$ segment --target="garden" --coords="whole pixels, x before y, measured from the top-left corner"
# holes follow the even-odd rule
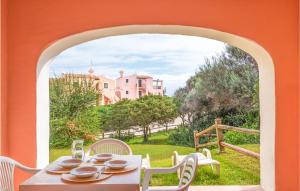
[[[212,147],[211,151],[214,159],[219,161],[221,165],[221,169],[220,176],[218,176],[212,171],[210,167],[202,167],[198,169],[197,175],[192,185],[256,185],[260,183],[260,172],[259,161],[250,157],[242,155],[230,150],[226,150],[226,152],[221,154],[217,154],[217,147]],[[183,146],[178,146],[167,144],[168,140],[168,136],[175,130],[173,130],[168,133],[162,132],[152,134],[147,143],[143,142],[143,138],[134,138],[127,142],[132,149],[134,154],[139,154],[144,156],[148,153],[150,155],[151,167],[168,167],[172,166],[172,162],[171,158],[174,150],[181,154],[187,154],[195,152],[194,148]],[[151,183],[153,186],[172,185],[178,184],[177,174],[158,175],[153,175]],[[60,156],[64,156],[71,155],[71,148],[52,148],[50,151],[50,161],[52,162]],[[243,144],[242,147],[259,153],[259,144]],[[89,145],[86,145],[85,149],[86,151]]]
[[[128,143],[132,149],[134,154],[140,154],[144,156],[149,153],[152,167],[166,167],[172,165],[171,157],[174,151],[183,154],[195,152],[194,143],[194,131],[201,131],[211,126],[217,117],[221,117],[223,124],[250,129],[259,130],[258,68],[256,62],[250,55],[239,49],[227,45],[223,53],[206,59],[205,63],[186,82],[185,86],[176,90],[174,96],[146,95],[134,100],[123,99],[112,105],[97,105],[100,92],[96,90],[92,79],[79,79],[75,76],[70,75],[64,78],[58,76],[50,79],[50,162],[62,155],[70,155],[70,146],[73,140],[84,139],[86,148],[92,143],[104,137],[106,132],[113,132],[110,137],[120,139]],[[202,167],[198,169],[197,175],[193,183],[195,185],[248,185],[260,183],[260,173],[259,160],[249,157],[227,149],[223,153],[218,153],[218,148],[214,146],[209,146],[214,159],[219,161],[221,166],[221,176],[214,174],[209,167]],[[228,143],[234,144],[252,151],[259,153],[259,135],[247,135],[234,131],[224,133],[224,140]],[[151,185],[176,185],[178,181],[176,174],[162,176],[158,175],[154,176]],[[182,121],[174,129],[168,129],[171,122],[178,118]],[[154,126],[161,126],[164,130],[154,133],[152,132]],[[206,143],[211,139],[208,137],[201,137],[198,143]],[[142,132],[142,136],[136,136],[133,130],[137,129]]]

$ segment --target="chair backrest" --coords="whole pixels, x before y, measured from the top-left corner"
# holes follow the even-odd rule
[[[187,156],[183,159],[184,162],[182,163],[183,167],[181,171],[180,179],[179,184],[180,191],[181,190],[188,190],[189,185],[190,185],[193,180],[194,177],[196,173],[197,168],[198,158],[196,154],[191,154]]]
[[[88,156],[93,152],[94,154],[105,153],[109,153],[121,155],[132,155],[132,151],[130,147],[124,142],[117,139],[113,139],[109,138],[107,139],[103,139],[91,145],[88,150],[87,155]]]
[[[7,157],[4,157],[0,156],[0,190],[9,191],[13,191],[14,189],[14,184],[13,179],[14,181],[14,175],[15,161]]]
[[[15,167],[19,168],[24,171],[31,173],[35,173],[39,171],[39,169],[30,168],[23,165],[12,159],[8,157],[0,156],[0,191],[13,191],[14,189],[14,169]]]

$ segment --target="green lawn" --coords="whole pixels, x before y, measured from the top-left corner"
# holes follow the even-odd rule
[[[260,184],[260,173],[259,160],[254,159],[237,153],[227,149],[225,153],[217,154],[216,148],[211,148],[213,158],[219,161],[221,165],[221,173],[220,177],[214,174],[209,167],[203,167],[198,170],[196,177],[193,183],[195,185],[256,185]],[[132,149],[134,154],[140,154],[144,156],[149,152],[152,167],[168,167],[172,165],[171,157],[174,150],[178,151],[181,154],[187,154],[195,151],[194,148],[170,145],[163,143],[167,142],[167,135],[163,133],[159,133],[152,135],[148,144],[142,144],[142,138],[136,138],[133,140],[129,141],[130,146]],[[169,174],[167,175],[156,175],[152,177],[151,184],[156,186],[163,185],[176,185],[178,181],[176,174]],[[69,148],[65,149],[50,149],[50,162],[61,156],[66,155],[70,155],[72,151]],[[259,153],[259,145],[241,145],[240,146]]]

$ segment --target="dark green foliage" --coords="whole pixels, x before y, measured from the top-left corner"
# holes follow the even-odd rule
[[[95,106],[97,98],[99,94],[95,89],[93,85],[93,81],[91,80],[80,79],[75,76],[71,75],[64,75],[66,76],[51,78],[50,81],[50,128],[50,147],[54,147],[54,148],[70,146],[74,139],[84,139],[86,143],[94,140],[95,135],[99,133],[99,111]]]
[[[193,147],[194,145],[194,140],[193,136],[189,136],[189,135],[193,135],[193,130],[190,128],[184,127],[183,127],[176,129],[177,130],[171,132],[169,136],[169,143],[173,145],[183,145]]]
[[[120,139],[124,139],[127,140],[134,137],[129,131],[133,126],[138,126],[143,129],[144,141],[147,141],[151,130],[151,124],[157,123],[160,124],[165,125],[167,131],[167,124],[173,120],[177,115],[176,110],[176,106],[172,98],[166,96],[162,96],[148,95],[149,96],[144,96],[136,100],[126,100],[126,99],[119,101],[119,102],[108,107],[102,108],[100,112],[100,116],[101,120],[100,125],[103,132],[112,131],[117,133],[111,137],[116,137]]]
[[[120,139],[121,139],[122,135],[122,131],[127,130],[132,126],[134,125],[132,120],[130,117],[131,101],[129,100],[124,99],[108,107],[102,109],[100,113],[101,123],[101,127],[102,131],[115,131],[116,133],[116,137]]]
[[[183,124],[188,126],[187,130],[178,132],[180,138],[170,136],[171,140],[176,145],[179,141],[181,145],[192,145],[188,141],[192,139],[194,130],[201,131],[209,127],[214,124],[214,119],[218,117],[222,117],[222,123],[228,125],[255,129],[259,129],[258,73],[258,69],[255,60],[247,53],[237,48],[233,47],[227,45],[223,53],[206,60],[205,65],[201,66],[198,72],[187,81],[185,87],[178,89],[175,93],[175,98],[178,113],[183,116]],[[228,135],[232,141],[236,137],[235,141],[239,140],[243,143],[249,143],[246,141],[251,139],[251,136],[242,137],[233,133]],[[206,138],[201,138],[199,142],[207,142]],[[257,143],[258,138],[253,138],[253,142]]]
[[[229,131],[230,132],[226,132],[224,136],[225,142],[232,144],[259,144],[260,142],[260,136],[258,135],[254,135],[244,134],[239,132]]]
[[[50,113],[52,118],[63,118],[61,117],[75,118],[77,114],[91,107],[92,106],[96,105],[96,101],[99,94],[93,86],[93,80],[79,79],[73,75],[64,75],[66,76],[52,78],[49,80],[50,84],[49,83],[50,105]]]
[[[151,95],[147,96],[144,96],[134,101],[132,105],[131,116],[134,121],[136,125],[140,126],[143,130],[143,135],[145,143],[148,139],[148,137],[151,132],[150,125],[154,123],[164,124],[168,123],[174,119],[175,119],[177,115],[176,110],[176,106],[172,99],[172,98],[165,96],[160,96]]]

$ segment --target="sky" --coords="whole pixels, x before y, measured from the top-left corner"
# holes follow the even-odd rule
[[[86,42],[67,49],[57,56],[50,65],[50,76],[59,75],[63,73],[76,73],[85,74],[92,67],[96,75],[103,75],[110,78],[115,79],[119,76],[119,71],[123,70],[125,76],[130,75],[135,73],[140,74],[146,74],[151,76],[155,79],[162,79],[166,88],[166,94],[172,96],[178,87],[184,87],[186,80],[193,75],[204,62],[205,58],[209,58],[220,53],[224,50],[225,44],[222,42],[205,38],[199,37],[180,35],[156,34],[132,34],[127,35],[108,37]]]

